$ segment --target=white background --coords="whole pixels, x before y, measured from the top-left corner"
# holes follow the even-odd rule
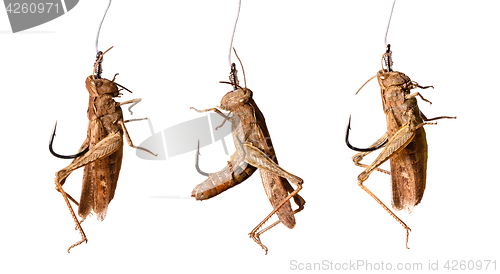
[[[86,137],[88,94],[83,84],[95,61],[95,35],[107,2],[86,0],[81,2],[66,15],[24,32],[12,34],[6,13],[0,12],[0,63],[2,174],[0,189],[0,267],[2,273],[20,273],[50,271],[54,273],[102,273],[107,271],[136,273],[199,272],[236,273],[282,273],[293,268],[292,259],[299,263],[346,263],[366,260],[371,263],[422,263],[424,271],[437,260],[442,271],[447,260],[495,260],[499,270],[498,195],[500,190],[497,171],[500,56],[498,1],[400,1],[396,4],[388,37],[393,51],[394,69],[403,72],[422,85],[433,85],[435,89],[421,90],[432,105],[419,100],[420,109],[429,117],[444,115],[457,116],[457,120],[439,120],[438,125],[426,126],[429,154],[426,191],[422,202],[411,214],[396,212],[411,228],[408,251],[405,247],[405,230],[356,185],[356,177],[363,170],[353,165],[350,157],[355,154],[344,145],[344,134],[348,116],[352,113],[352,144],[367,147],[386,130],[377,83],[373,81],[354,97],[356,90],[380,69],[380,59],[385,50],[384,37],[392,1],[243,1],[234,44],[244,64],[248,86],[265,117],[281,166],[305,180],[302,196],[307,202],[305,210],[296,216],[297,224],[292,231],[280,225],[260,237],[269,249],[268,255],[248,237],[248,233],[272,210],[257,174],[217,199],[199,202],[189,197],[192,189],[205,179],[193,168],[194,152],[161,161],[148,161],[138,158],[134,149],[126,146],[118,187],[104,223],[91,216],[82,224],[89,241],[67,253],[66,249],[81,238],[61,196],[54,188],[54,173],[71,162],[53,157],[46,147],[56,119],[59,125],[54,147],[62,154],[74,154]],[[115,46],[105,57],[103,76],[109,78],[119,71],[117,82],[134,91],[117,100],[123,101],[139,97],[144,100],[134,108],[134,117],[124,110],[125,118],[150,117],[156,131],[202,116],[188,107],[207,108],[218,106],[222,97],[231,87],[217,82],[227,80],[229,43],[237,8],[237,1],[114,1],[101,29],[100,50]],[[202,149],[201,167],[210,172],[222,169],[228,159],[219,142]],[[390,206],[390,176],[374,173],[365,184]],[[151,135],[148,122],[128,123],[129,132],[136,146]],[[73,197],[80,197],[82,171],[76,171],[66,181],[65,188]],[[226,142],[233,152],[232,138],[228,135]]]

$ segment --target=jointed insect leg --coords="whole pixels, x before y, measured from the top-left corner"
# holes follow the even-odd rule
[[[218,109],[217,108],[213,108],[201,110],[199,110],[193,107],[189,108],[192,109],[200,113],[206,112],[213,111],[220,115],[224,118],[229,121],[231,121],[229,116],[228,116],[223,113]]]
[[[206,112],[213,111],[218,114],[222,116],[225,120],[223,122],[220,126],[216,127],[216,130],[222,127],[226,121],[226,120],[231,122],[231,118],[227,115],[226,115],[219,110],[220,109],[214,108],[207,109],[201,110],[199,110],[193,107],[189,108],[192,109],[200,113]]]
[[[70,204],[65,192],[62,187],[60,183],[57,181],[57,177],[56,176],[56,181],[55,183],[58,190],[62,195],[67,205],[79,231],[82,237],[82,239],[69,247],[67,251],[69,253],[71,248],[72,248],[79,245],[84,242],[87,242],[87,239],[85,234]]]
[[[301,182],[294,191],[287,196],[269,215],[265,217],[263,221],[260,222],[249,234],[251,238],[265,250],[267,256],[267,251],[268,251],[267,247],[260,241],[260,235],[263,233],[276,225],[282,221],[277,221],[266,228],[260,231],[259,230],[264,224],[266,222],[287,202],[299,192],[302,188],[302,182]],[[304,207],[302,203],[302,206],[297,209],[292,213],[294,214],[300,212]]]
[[[425,101],[432,105],[432,102],[424,98],[419,92],[414,92],[416,93],[409,94],[405,96],[405,100],[406,98],[407,100],[415,97],[418,96],[424,101]]]
[[[158,155],[154,153],[145,148],[134,146],[132,141],[130,137],[126,128],[123,120],[118,121],[118,122],[122,127],[125,138],[130,147],[142,150],[147,152],[155,156],[157,156]]]
[[[80,154],[81,152],[86,150],[87,152],[85,152],[86,154],[88,151],[89,145],[88,138],[86,138],[86,139],[81,146],[77,154]],[[79,204],[72,196],[65,192],[65,194],[71,202],[72,201],[75,205],[79,206]],[[63,179],[60,183],[61,186],[64,185],[65,181],[65,179]],[[78,157],[74,159],[73,158],[72,165],[76,160],[77,162]],[[57,186],[56,189],[58,192],[62,192],[61,191]],[[79,156],[80,157],[84,155]]]
[[[251,165],[256,167],[273,173],[279,176],[287,179],[298,187],[288,195],[274,210],[250,232],[250,237],[265,250],[267,255],[267,247],[263,245],[259,238],[260,234],[261,234],[277,224],[278,223],[273,224],[269,227],[258,233],[258,230],[286,203],[299,192],[302,188],[303,181],[301,178],[290,173],[285,170],[278,165],[270,158],[263,152],[257,148],[247,143],[243,145],[245,151],[244,160]],[[302,204],[302,209],[299,204],[298,212],[303,209],[303,202]],[[303,198],[299,200],[304,201]]]
[[[77,206],[79,206],[79,204],[74,198],[73,199],[71,195],[65,192],[65,194],[68,198],[71,201]],[[64,185],[65,180],[64,180],[60,183],[62,187],[63,183]],[[60,192],[60,189],[56,187],[56,191]]]
[[[421,112],[420,111],[420,115],[424,121],[430,121],[442,119],[456,119],[456,116],[453,117],[449,116],[440,116],[432,118],[428,118]]]
[[[294,215],[297,213],[298,213],[304,209],[305,200],[298,194],[297,194],[293,197],[297,205],[300,207],[298,208],[291,213]],[[281,220],[279,220],[277,221],[265,228],[257,232],[254,237],[259,240],[257,243],[259,244],[260,243],[260,235],[269,230],[278,224],[281,223]],[[267,247],[266,249],[265,248],[267,254]],[[296,200],[295,198],[299,197]]]
[[[406,242],[406,246],[408,249],[408,236],[411,229],[399,218],[379,199],[368,188],[363,185],[363,182],[367,180],[370,174],[379,166],[388,160],[411,142],[415,135],[415,130],[429,123],[422,123],[418,125],[414,125],[412,122],[412,119],[409,119],[407,124],[401,127],[388,142],[382,151],[377,157],[372,164],[367,167],[358,177],[358,185],[367,193],[374,199],[397,221],[407,230]],[[410,117],[412,114],[410,112]]]
[[[86,150],[87,152],[84,153],[88,153],[89,142],[87,137],[86,139],[81,146],[77,154],[80,154],[81,152]],[[65,194],[75,205],[79,206],[79,204],[72,196],[65,192]],[[64,186],[65,180],[65,179],[60,182],[61,187],[63,184]],[[71,162],[73,163],[78,159],[76,158]],[[56,189],[59,193],[60,191],[60,189],[56,187]],[[80,157],[84,155],[79,156]]]
[[[424,89],[431,88],[435,89],[434,88],[433,86],[422,86],[417,83],[418,82],[412,81],[410,86],[409,89],[413,89],[418,87],[419,88]]]
[[[87,241],[85,234],[73,210],[69,201],[68,196],[62,187],[64,183],[66,178],[75,170],[99,159],[101,159],[110,155],[120,148],[123,144],[122,137],[118,134],[113,134],[108,136],[100,141],[94,146],[84,155],[73,160],[71,164],[57,172],[55,180],[56,187],[63,197],[68,207],[73,218],[83,239],[69,247],[68,252],[69,254],[70,249],[81,244],[82,243]],[[72,198],[71,200],[76,203],[76,201]]]
[[[373,151],[368,151],[370,152],[363,152],[356,154],[352,157],[352,159],[355,165],[358,166],[366,168],[367,168],[371,165],[368,165],[360,163],[361,159],[362,161],[364,157],[365,156],[371,153]],[[384,133],[376,142],[372,144],[369,148],[376,147],[380,146],[384,141],[385,143],[388,137],[387,133]],[[375,170],[390,175],[390,172],[383,169],[377,168],[375,168]]]
[[[409,231],[411,231],[411,229],[398,217],[375,195],[365,186],[363,184],[364,181],[358,181],[358,185],[374,199],[376,200],[378,204],[382,206],[389,214],[405,228],[407,232],[406,239],[406,248],[409,249],[408,244]]]
[[[221,125],[218,126],[214,129],[217,130],[222,127],[225,123],[226,121],[230,121],[230,118],[228,115],[224,117],[228,117],[229,119],[224,119]],[[223,112],[218,113],[220,114]],[[227,113],[229,114],[232,112]]]
[[[147,118],[141,118],[133,119],[125,120],[124,123],[132,122],[146,120],[149,118],[145,117]]]
[[[131,108],[135,106],[137,104],[143,100],[141,98],[137,98],[135,99],[130,100],[123,102],[119,103],[119,106],[122,106],[123,105],[132,103],[132,105],[128,107],[128,109],[131,115],[133,115],[133,111],[132,113]]]

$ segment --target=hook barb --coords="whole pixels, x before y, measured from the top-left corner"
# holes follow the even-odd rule
[[[384,146],[388,142],[388,138],[387,138],[380,144],[378,146],[366,148],[359,148],[352,146],[349,142],[349,135],[351,120],[351,114],[349,117],[349,121],[347,126],[345,140],[347,146],[352,150],[360,152],[369,152],[374,151]]]
[[[54,152],[53,147],[52,147],[56,131],[57,123],[56,121],[52,134],[51,135],[51,136],[49,144],[49,150],[53,156],[63,159],[73,159],[81,156],[88,152],[89,148],[89,147],[86,148],[80,152],[76,154],[72,155],[61,155]]]

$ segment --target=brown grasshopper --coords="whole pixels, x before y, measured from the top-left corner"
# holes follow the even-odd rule
[[[219,108],[234,114],[230,117],[216,108],[201,110],[194,109],[198,112],[214,111],[220,115],[226,120],[232,123],[232,134],[236,151],[231,157],[226,167],[219,172],[208,174],[208,179],[194,188],[191,195],[198,200],[204,200],[215,196],[230,188],[235,186],[247,179],[258,168],[260,172],[265,191],[273,207],[272,212],[250,232],[250,237],[265,250],[267,255],[268,248],[260,242],[260,235],[281,222],[290,229],[295,226],[295,214],[301,211],[304,207],[305,201],[298,193],[302,188],[303,180],[280,167],[278,163],[264,117],[252,97],[252,92],[249,88],[239,86],[234,62],[231,69],[230,82],[221,82],[233,85],[234,90],[229,92],[223,97]],[[265,222],[276,213],[279,220],[259,231]],[[293,211],[289,201],[292,197],[299,208]],[[294,191],[288,180],[297,186]],[[198,162],[195,163],[198,170]]]
[[[112,99],[121,95],[119,87],[126,90],[132,92],[115,82],[116,74],[112,81],[100,77],[102,58],[107,51],[98,53],[92,76],[88,76],[86,80],[86,88],[89,93],[89,104],[87,114],[89,121],[87,136],[77,155],[63,156],[53,152],[52,145],[56,130],[55,126],[51,138],[49,149],[53,155],[60,158],[74,158],[71,164],[57,172],[55,178],[56,190],[61,193],[67,205],[81,235],[82,239],[68,248],[68,254],[71,249],[87,240],[81,224],[92,210],[97,214],[97,218],[101,221],[105,218],[108,206],[114,195],[121,166],[123,151],[123,135],[131,147],[143,150],[157,156],[145,148],[134,146],[126,129],[125,123],[144,119],[123,120],[123,114],[120,106],[127,104],[133,104],[128,108],[132,115],[131,108],[142,100],[139,98],[120,103]],[[63,190],[63,185],[67,177],[75,170],[84,166],[82,191],[79,203]],[[69,199],[78,206],[78,215],[83,219],[79,222],[70,204]]]
[[[413,207],[420,203],[423,196],[426,184],[426,172],[428,151],[425,131],[423,126],[429,124],[435,124],[428,121],[446,118],[453,119],[457,117],[442,116],[428,119],[418,108],[416,96],[427,102],[432,103],[424,98],[419,92],[410,93],[411,89],[418,88],[426,89],[433,86],[421,86],[403,73],[391,70],[392,60],[389,44],[386,52],[382,58],[382,62],[386,64],[387,70],[382,63],[382,70],[378,71],[377,75],[369,79],[358,91],[371,80],[376,77],[380,86],[384,112],[386,113],[387,132],[378,140],[368,148],[360,149],[350,145],[348,139],[350,127],[350,118],[346,133],[346,143],[352,149],[361,152],[353,156],[354,165],[366,168],[358,177],[358,185],[372,197],[394,218],[407,230],[406,247],[408,248],[408,236],[411,229],[399,218],[363,184],[374,170],[391,175],[392,187],[392,207],[396,210],[403,209],[409,213],[412,211]],[[370,166],[360,163],[364,156],[382,147],[382,151]],[[390,159],[391,173],[379,168],[380,165]]]

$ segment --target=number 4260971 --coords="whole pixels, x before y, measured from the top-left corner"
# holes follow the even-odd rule
[[[23,14],[30,13],[48,13],[52,12],[59,13],[59,3],[9,3],[6,8],[7,12],[10,13],[14,13],[18,14],[23,13]]]
[[[444,266],[445,269],[450,270],[495,270],[497,269],[496,260],[447,260]]]

